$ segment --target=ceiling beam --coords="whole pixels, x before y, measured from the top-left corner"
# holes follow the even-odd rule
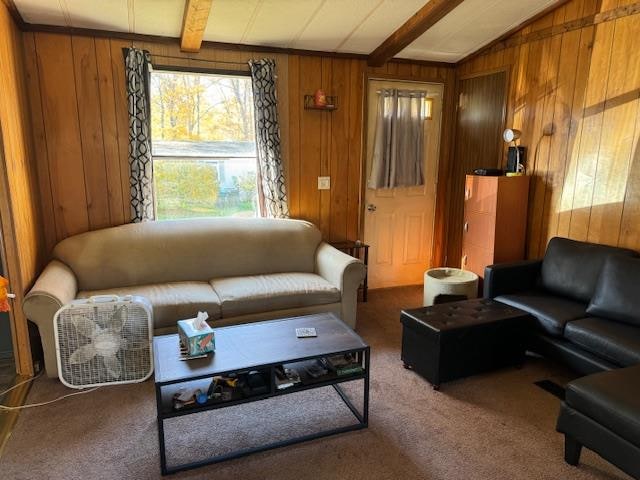
[[[394,32],[368,56],[368,62],[369,66],[377,67],[382,65],[388,61],[414,41],[445,16],[460,4],[464,0],[431,0],[425,5],[400,27]]]
[[[187,0],[184,13],[181,37],[181,51],[186,52],[197,53],[200,49],[211,9],[213,0]]]

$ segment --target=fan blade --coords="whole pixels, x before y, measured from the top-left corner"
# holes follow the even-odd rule
[[[123,338],[121,341],[121,350],[131,351],[142,350],[149,350],[149,342],[145,340],[137,340],[137,341],[130,339]]]
[[[78,333],[87,338],[92,338],[99,333],[103,329],[92,320],[83,315],[72,315],[71,320],[75,327]]]
[[[124,306],[119,306],[113,314],[110,319],[109,326],[109,330],[116,333],[120,333],[123,327],[125,319],[125,310]]]
[[[96,350],[92,344],[90,344],[80,347],[70,355],[69,359],[69,363],[73,365],[82,364],[88,362],[94,358],[96,354]]]
[[[115,355],[103,357],[104,364],[108,372],[113,378],[117,379],[121,378],[122,370],[120,363]]]

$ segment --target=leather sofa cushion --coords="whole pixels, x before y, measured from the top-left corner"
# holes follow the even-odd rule
[[[76,298],[87,298],[93,295],[138,295],[146,297],[153,306],[154,328],[175,327],[177,320],[195,317],[199,311],[206,311],[212,320],[221,318],[221,303],[218,296],[208,283],[202,282],[177,282],[175,283],[148,285],[79,292]]]
[[[635,445],[640,447],[640,366],[634,366],[590,375],[571,382],[567,385],[566,394],[566,402],[569,406],[606,427],[621,437]]]
[[[595,293],[587,309],[588,314],[613,319],[640,327],[640,296],[638,287],[640,283],[640,259],[630,259],[612,255],[606,262],[599,277]]]
[[[334,286],[318,275],[306,273],[282,273],[277,274],[222,278],[210,280],[211,285],[221,300],[222,316],[226,318],[254,313],[324,304],[336,303],[341,301],[340,291]]]
[[[627,257],[633,257],[637,255],[634,251],[625,249],[581,242],[555,236],[549,243],[542,263],[541,274],[542,286],[547,290],[557,295],[588,303],[594,294],[599,275],[607,258],[612,255],[619,255]]]
[[[596,317],[591,317],[569,322],[565,329],[564,335],[566,339],[602,358],[623,367],[640,364],[640,328],[610,320]]]
[[[533,291],[516,294],[504,295],[496,297],[495,300],[507,304],[525,311],[532,315],[536,320],[541,330],[553,336],[562,337],[566,323],[572,320],[583,318],[586,314],[586,306],[585,304],[539,291]]]

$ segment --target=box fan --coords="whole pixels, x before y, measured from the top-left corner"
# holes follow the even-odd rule
[[[59,379],[67,386],[73,388],[85,388],[103,385],[140,382],[149,378],[153,371],[152,336],[152,307],[146,298],[135,296],[120,297],[108,295],[73,301],[57,311],[54,318],[54,326]]]

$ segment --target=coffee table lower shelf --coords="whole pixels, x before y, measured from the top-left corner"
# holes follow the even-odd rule
[[[182,383],[193,382],[193,378],[182,382],[156,383],[157,420],[160,452],[161,474],[166,475],[238,458],[255,453],[321,438],[336,434],[368,428],[369,388],[370,352],[368,348],[352,351],[359,357],[364,369],[362,373],[341,377],[336,376],[327,380],[293,387],[282,390],[275,389],[275,382],[271,381],[271,392],[250,397],[198,407],[176,411],[167,410],[167,393],[163,392],[163,388],[178,386]],[[246,403],[264,400],[307,390],[328,387],[333,388],[357,420],[357,423],[278,441],[253,447],[245,448],[193,462],[170,466],[167,465],[164,422],[169,419],[185,415],[196,414],[215,409],[222,409]],[[355,406],[345,391],[341,388],[340,383],[363,380],[363,395],[362,412]],[[255,366],[256,370],[267,368],[273,369],[274,365]],[[237,372],[225,372],[228,374]]]

